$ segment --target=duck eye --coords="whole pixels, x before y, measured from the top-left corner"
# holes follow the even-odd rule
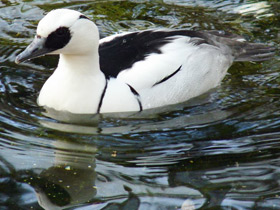
[[[61,27],[59,28],[55,31],[55,32],[57,36],[61,36],[60,37],[65,35],[65,33],[66,35],[68,31],[65,27]]]

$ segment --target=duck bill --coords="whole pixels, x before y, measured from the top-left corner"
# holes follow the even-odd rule
[[[29,46],[21,53],[16,57],[15,62],[17,64],[18,64],[27,60],[41,56],[46,54],[54,50],[50,49],[49,49],[45,47],[46,38],[39,37],[35,37],[35,38]]]

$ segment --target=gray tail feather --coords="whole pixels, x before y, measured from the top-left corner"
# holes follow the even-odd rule
[[[256,43],[241,42],[239,47],[235,46],[238,48],[235,50],[235,61],[263,61],[271,59],[275,54],[275,48],[273,47],[262,44]]]
[[[263,61],[271,59],[274,56],[275,52],[275,48],[264,44],[256,43],[250,43],[248,42],[241,36],[222,31],[218,31],[214,30],[215,31],[208,31],[207,35],[213,43],[214,45],[218,46],[222,49],[224,49],[228,54],[230,51],[234,58],[235,61]]]

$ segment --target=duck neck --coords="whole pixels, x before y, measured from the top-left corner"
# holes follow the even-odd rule
[[[90,53],[92,54],[80,55],[64,54],[60,54],[59,62],[58,65],[58,69],[60,70],[67,71],[67,73],[74,74],[84,75],[85,76],[90,75],[92,76],[103,75],[103,74],[100,69],[99,61],[99,57],[98,53]]]

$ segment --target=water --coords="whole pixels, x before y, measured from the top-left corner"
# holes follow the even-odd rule
[[[37,22],[51,9],[64,7],[81,11],[96,22],[101,32],[102,37],[124,31],[132,31],[158,27],[201,29],[218,29],[240,34],[252,41],[279,46],[280,4],[276,1],[205,1],[168,0],[146,1],[135,0],[125,1],[37,1],[1,0],[0,5],[0,169],[0,209],[82,209],[125,210],[180,209],[184,210],[203,209],[253,209],[257,210],[280,209],[280,64],[278,54],[272,60],[261,63],[237,63],[232,66],[221,86],[198,98],[182,104],[137,114],[131,118],[114,116],[98,116],[94,124],[76,125],[59,122],[44,116],[44,110],[36,105],[36,98],[41,87],[57,64],[57,57],[46,56],[20,65],[14,63],[15,56],[29,44],[35,33]]]

